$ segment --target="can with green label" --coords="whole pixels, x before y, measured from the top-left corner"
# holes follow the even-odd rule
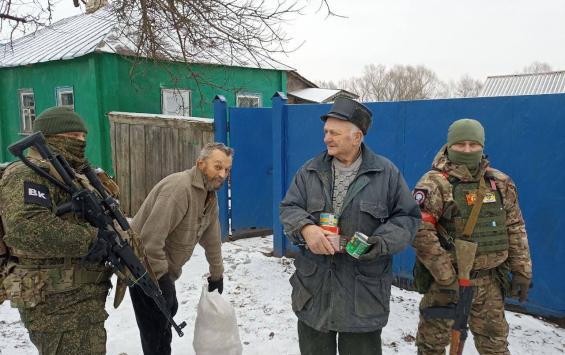
[[[348,254],[357,259],[366,252],[370,245],[368,242],[368,237],[364,234],[360,232],[356,232],[353,236],[349,241],[346,246],[346,250]]]

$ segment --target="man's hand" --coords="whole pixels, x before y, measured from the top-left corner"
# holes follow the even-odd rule
[[[368,242],[371,246],[369,248],[368,252],[360,256],[359,255],[359,260],[366,261],[374,260],[375,259],[379,256],[385,254],[383,250],[384,248],[384,242],[380,236],[372,236],[368,237]]]
[[[518,273],[512,273],[511,290],[511,297],[518,298],[520,303],[522,303],[526,301],[531,282],[531,280]]]
[[[211,277],[208,277],[208,292],[212,292],[217,289],[219,294],[222,294],[223,290],[223,277],[217,280],[212,281]]]
[[[308,247],[312,253],[316,254],[329,255],[333,255],[335,251],[330,241],[326,239],[325,235],[330,235],[335,233],[324,230],[316,225],[308,225],[302,228],[301,233]]]

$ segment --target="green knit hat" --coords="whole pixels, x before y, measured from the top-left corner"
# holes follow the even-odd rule
[[[448,147],[450,147],[454,144],[463,141],[472,141],[480,143],[484,147],[485,140],[485,136],[484,129],[480,122],[474,119],[464,118],[465,119],[460,119],[452,123],[449,128],[447,138]]]
[[[67,107],[51,107],[42,112],[33,123],[33,132],[41,132],[46,135],[71,132],[81,132],[88,133],[87,129],[83,119],[71,109]]]

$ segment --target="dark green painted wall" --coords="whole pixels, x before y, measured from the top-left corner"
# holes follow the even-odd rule
[[[61,86],[74,86],[75,111],[85,118],[89,129],[87,153],[93,163],[111,171],[111,152],[108,120],[105,114],[111,111],[161,113],[161,88],[171,88],[188,89],[192,91],[192,116],[201,117],[213,117],[212,101],[215,95],[224,95],[231,107],[236,105],[236,92],[259,93],[262,97],[263,107],[270,107],[270,99],[275,91],[286,91],[286,72],[282,71],[207,65],[198,64],[189,66],[179,63],[157,63],[145,61],[134,63],[130,59],[111,54],[96,53],[66,61],[56,61],[15,68],[0,68],[0,162],[13,159],[5,148],[20,137],[19,89],[30,88],[34,90],[37,114],[49,107],[56,105],[55,88]]]

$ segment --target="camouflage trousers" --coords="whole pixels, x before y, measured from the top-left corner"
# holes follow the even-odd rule
[[[504,313],[504,301],[499,283],[491,276],[486,276],[473,281],[475,286],[474,295],[469,321],[469,327],[473,335],[476,348],[481,355],[493,354],[510,355],[507,340],[509,329]],[[453,321],[437,319],[431,320],[425,320],[420,316],[416,341],[419,355],[434,355],[445,354],[446,347],[450,344],[450,334]],[[428,293],[424,295],[420,305],[420,309],[439,305],[434,303],[433,295]]]
[[[30,331],[29,334],[31,340],[38,350],[40,355],[101,355],[106,354],[106,332],[104,326],[104,322],[91,324],[89,328],[72,330],[64,332],[46,332]]]
[[[40,355],[98,355],[106,353],[106,334],[104,323],[108,316],[105,310],[105,301],[109,284],[91,284],[72,291],[47,296],[44,301],[31,308],[19,308],[20,316],[29,334],[31,340],[38,350]]]

